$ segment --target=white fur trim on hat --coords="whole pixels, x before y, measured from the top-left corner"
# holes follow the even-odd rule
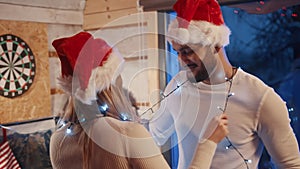
[[[196,21],[192,20],[189,25],[187,29],[178,27],[178,23],[177,19],[174,19],[169,25],[167,37],[167,40],[171,42],[174,41],[180,44],[200,44],[206,46],[212,45],[213,46],[219,46],[219,47],[228,45],[229,43],[229,37],[231,33],[230,29],[225,25],[215,25],[212,23],[205,21]]]
[[[101,91],[108,88],[110,84],[114,84],[117,78],[121,73],[123,69],[124,63],[125,62],[122,56],[117,52],[113,50],[112,52],[102,66],[99,66],[93,69],[90,77],[89,80],[87,88],[83,90],[78,86],[80,86],[77,81],[70,76],[68,77],[59,77],[58,79],[61,87],[67,94],[71,94],[73,91],[73,93],[77,99],[86,104],[92,104],[92,101],[97,99],[97,92]],[[74,88],[72,92],[72,87]]]

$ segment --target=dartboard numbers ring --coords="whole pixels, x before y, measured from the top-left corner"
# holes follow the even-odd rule
[[[9,34],[5,34],[0,36],[0,95],[5,97],[12,98],[19,96],[25,93],[29,89],[33,82],[35,74],[35,58],[32,51],[26,42],[20,38],[14,35]]]

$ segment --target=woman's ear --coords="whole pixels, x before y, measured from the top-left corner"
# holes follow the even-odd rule
[[[221,47],[217,46],[215,48],[215,53],[218,53],[220,51]]]

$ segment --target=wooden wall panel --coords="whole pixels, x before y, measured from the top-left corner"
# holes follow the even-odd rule
[[[52,23],[67,24],[78,25],[82,25],[83,21],[83,11],[69,10],[55,9],[30,6],[15,5],[13,4],[0,3],[0,20],[5,20],[28,21],[46,23]]]
[[[177,0],[140,0],[140,4],[143,6],[145,11],[150,11],[167,10],[173,10],[173,6],[176,1]]]
[[[140,14],[131,14],[120,18],[107,24],[103,29],[92,31],[95,37],[100,37],[106,40],[111,45],[116,48],[125,59],[126,62],[122,73],[123,81],[123,86],[131,92],[135,98],[140,109],[138,113],[142,113],[159,100],[159,85],[160,81],[159,76],[160,70],[159,64],[158,37],[157,12],[145,12]],[[148,119],[148,113],[147,117],[143,116]]]
[[[136,0],[87,0],[85,9],[84,14],[91,14],[95,13],[112,11],[128,9],[129,8],[136,8],[137,4],[136,5]]]
[[[86,0],[0,0],[0,3],[13,5],[22,6],[40,7],[46,9],[56,9],[73,10],[78,10],[82,11],[84,9],[85,3]]]
[[[116,20],[121,17],[136,13],[138,12],[136,0],[117,0],[119,1],[113,0],[87,0],[86,2],[86,6],[84,10],[83,23],[83,29],[86,30],[93,30],[105,27],[108,24]]]
[[[23,95],[13,98],[7,98],[0,95],[0,123],[5,123],[21,121],[51,116],[50,84],[49,75],[49,67],[48,46],[47,29],[47,25],[45,24],[33,22],[28,22],[10,21],[0,20],[0,34],[12,34],[17,36],[24,40],[30,47],[35,57],[36,68],[36,72],[34,80],[28,91],[26,91]]]
[[[84,15],[84,19],[83,28],[85,30],[92,30],[102,28],[106,26],[108,24],[117,20],[118,20],[118,18],[132,14],[137,12],[136,8],[129,8],[129,9],[113,11],[99,13],[89,14]]]
[[[48,47],[49,51],[54,52],[55,52],[55,50],[53,46],[52,47],[52,42],[56,39],[58,38],[71,36],[81,31],[82,31],[82,25],[78,25],[60,24],[48,24]]]

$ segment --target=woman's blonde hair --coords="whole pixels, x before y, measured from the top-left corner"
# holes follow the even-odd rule
[[[75,99],[70,97],[67,102],[64,109],[63,113],[61,117],[61,120],[79,125],[74,125],[74,129],[75,127],[77,132],[76,131],[75,135],[79,134],[79,141],[78,145],[83,147],[83,169],[89,169],[89,160],[91,157],[91,150],[93,145],[94,145],[92,141],[88,135],[81,126],[83,125],[75,122],[79,122],[81,117],[83,113],[87,121],[86,123],[92,122],[95,118],[99,118],[94,112],[98,112],[99,115],[99,110],[91,110],[96,108],[89,105],[86,105]],[[96,104],[100,106],[105,103],[108,107],[107,114],[105,115],[115,118],[119,119],[121,113],[127,113],[131,117],[132,121],[138,121],[139,119],[136,114],[136,112],[132,105],[134,104],[130,102],[130,100],[126,95],[121,85],[113,85],[111,84],[108,88],[97,93],[98,99]]]

